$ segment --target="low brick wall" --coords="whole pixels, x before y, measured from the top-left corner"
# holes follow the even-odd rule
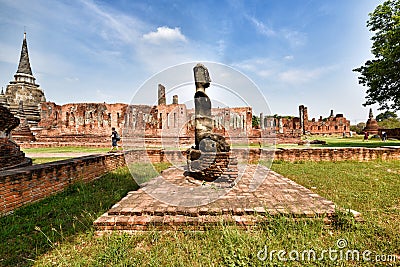
[[[37,201],[65,189],[66,187],[79,181],[88,182],[98,178],[107,173],[117,168],[125,165],[124,155],[120,153],[118,154],[107,154],[88,156],[37,165],[9,170],[0,172],[0,214],[5,214],[23,205]]]
[[[400,160],[400,149],[386,148],[292,148],[290,149],[279,149],[275,152],[274,156],[274,160],[279,160],[292,162],[299,161],[344,161],[348,160],[361,161],[369,161],[377,159],[386,160]]]
[[[235,148],[231,150],[233,155],[241,162],[249,162],[254,163],[260,160],[267,160],[271,159],[291,162],[302,161],[344,161],[348,160],[361,161],[369,161],[377,159],[386,160],[400,160],[400,148],[395,149],[393,148],[294,148],[270,150],[254,148]],[[134,162],[151,162],[155,163],[162,162],[179,162],[177,161],[185,162],[186,156],[186,151],[168,150],[152,149],[145,152],[141,150],[133,151],[129,151],[129,161]]]
[[[184,151],[170,150],[138,150],[126,152],[126,156],[122,153],[102,154],[82,157],[9,170],[0,172],[0,214],[5,214],[23,205],[37,201],[65,189],[66,187],[79,181],[88,182],[94,180],[111,171],[126,165],[125,156],[127,161],[138,162],[169,162],[167,161],[185,162],[186,155]],[[242,162],[257,162],[260,158],[265,160],[271,158],[271,153],[275,152],[274,155],[274,160],[290,161],[290,162],[301,161],[342,161],[347,160],[364,161],[368,161],[376,159],[389,160],[400,160],[400,149],[382,148],[302,148],[278,149],[274,151],[263,149],[256,149],[236,148],[232,150],[232,155]]]

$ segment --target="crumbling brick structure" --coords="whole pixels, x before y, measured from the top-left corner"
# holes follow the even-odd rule
[[[51,141],[74,142],[84,141],[85,142],[105,142],[109,141],[111,133],[111,128],[114,127],[120,132],[124,126],[127,104],[85,103],[77,103],[67,104],[60,106],[52,102],[44,102],[41,106],[41,120],[38,125],[40,128],[36,136],[39,141]]]
[[[32,164],[32,159],[26,158],[24,153],[20,149],[20,148],[16,143],[12,141],[11,132],[14,128],[18,126],[20,122],[8,109],[0,105],[0,171],[13,168],[18,167],[28,166]]]
[[[309,121],[308,114],[308,109],[302,105],[299,106],[299,117],[293,117],[289,116],[283,117],[279,116],[275,117],[269,116],[264,116],[260,113],[261,119],[260,127],[263,132],[268,132],[275,131],[279,137],[281,135],[289,137],[300,136],[304,134],[341,134],[346,133],[347,135],[350,131],[350,121],[345,118],[342,114],[336,114],[334,117],[333,110],[331,110],[330,116],[326,118],[322,118],[322,116],[317,120],[314,118]]]
[[[81,142],[108,143],[112,127],[116,128],[118,132],[122,134],[127,144],[137,145],[140,143],[149,145],[172,144],[180,145],[192,143],[189,139],[193,138],[194,120],[194,109],[187,109],[186,104],[179,104],[177,95],[173,96],[172,104],[166,104],[165,95],[161,91],[165,90],[165,86],[159,85],[160,104],[156,106],[96,103],[73,103],[60,106],[52,102],[45,102],[41,104],[41,120],[36,131],[36,139],[41,142]],[[237,108],[212,108],[214,132],[223,134],[232,139],[248,136],[251,131],[252,108],[248,107],[241,107]]]

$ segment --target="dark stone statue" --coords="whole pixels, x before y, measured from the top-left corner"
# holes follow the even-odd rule
[[[205,89],[209,87],[211,81],[208,70],[203,64],[197,64],[194,68],[194,75],[196,88],[196,92],[194,97],[195,107],[195,149],[205,152],[228,152],[230,148],[229,144],[226,142],[224,137],[220,135],[212,133],[213,123],[211,113],[211,102],[210,98],[206,95]]]
[[[188,170],[185,175],[191,176],[197,179],[208,181],[213,181],[221,176],[228,168],[230,156],[229,155],[230,147],[223,136],[212,132],[213,128],[213,122],[211,112],[211,101],[205,91],[210,85],[211,81],[208,70],[203,64],[197,64],[194,68],[194,73],[196,92],[194,96],[195,110],[195,146],[187,150]]]

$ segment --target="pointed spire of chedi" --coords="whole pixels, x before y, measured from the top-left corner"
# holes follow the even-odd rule
[[[22,45],[21,54],[18,68],[17,73],[22,73],[32,75],[32,72],[29,60],[28,48],[27,46],[26,33],[24,33],[24,37]]]
[[[14,76],[16,81],[20,82],[24,82],[28,83],[35,84],[35,79],[32,73],[32,71],[29,59],[28,49],[26,37],[26,32],[24,32],[24,38],[23,40],[21,52],[20,59],[17,72]]]
[[[9,108],[12,114],[18,116],[20,101],[22,101],[24,109],[24,114],[30,127],[36,127],[41,118],[40,104],[46,101],[43,91],[38,84],[35,83],[35,78],[32,73],[28,52],[26,33],[24,33],[20,58],[17,71],[14,75],[14,80],[9,82],[4,95],[6,102],[6,104]]]

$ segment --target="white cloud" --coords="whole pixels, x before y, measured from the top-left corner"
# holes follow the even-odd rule
[[[270,76],[275,75],[277,70],[281,68],[281,64],[278,62],[268,58],[254,58],[246,60],[239,62],[233,63],[232,65],[237,68],[256,75],[262,78],[266,78]]]
[[[115,58],[124,58],[127,62],[132,61],[136,61],[138,65],[142,66],[137,71],[144,73],[152,73],[157,72],[167,67],[183,62],[193,60],[196,54],[193,47],[188,45],[189,41],[184,35],[179,27],[172,28],[165,26],[159,27],[154,31],[148,30],[155,27],[131,14],[128,15],[123,12],[114,10],[108,6],[102,6],[90,0],[81,0],[85,8],[88,12],[88,17],[91,18],[97,27],[92,30],[113,46],[104,47],[100,47],[94,50],[90,46],[88,50],[91,54],[95,53],[99,58],[109,59],[111,65]]]
[[[92,31],[99,31],[101,37],[106,40],[110,42],[114,42],[117,40],[129,44],[135,43],[138,38],[140,31],[147,26],[146,24],[137,18],[132,16],[128,16],[120,12],[116,12],[111,10],[110,8],[106,9],[101,7],[97,5],[91,0],[81,0],[81,1],[88,12],[94,19],[96,22],[96,26]]]
[[[65,81],[73,83],[74,82],[78,82],[81,80],[77,77],[64,77]]]
[[[295,46],[300,46],[305,45],[307,41],[307,37],[306,34],[303,33],[298,31],[289,30],[285,29],[286,30],[282,30],[281,35],[288,41],[290,45]]]
[[[313,69],[304,69],[300,68],[294,69],[290,69],[279,73],[278,77],[280,81],[293,84],[306,83],[319,78],[319,77],[328,73],[336,69],[336,67],[334,66],[329,66],[325,67],[320,67]]]
[[[274,29],[256,18],[251,16],[246,15],[245,17],[252,23],[257,31],[258,32],[263,35],[269,37],[279,38],[287,40],[291,46],[301,46],[306,44],[307,40],[307,35],[299,31],[288,29]]]
[[[218,40],[217,43],[217,48],[216,48],[218,56],[222,57],[223,56],[224,56],[226,48],[226,42],[223,40]]]
[[[258,75],[264,78],[271,76],[274,74],[272,70],[260,70],[256,72],[257,74]]]
[[[255,27],[258,32],[266,36],[270,37],[276,35],[276,32],[270,27],[266,25],[262,22],[258,20],[254,17],[248,16],[246,16]]]
[[[176,42],[185,42],[187,41],[186,37],[182,34],[180,28],[177,27],[173,28],[174,29],[164,26],[156,28],[158,30],[154,32],[150,32],[143,35],[143,40],[155,44],[161,44],[164,42],[171,42],[169,43]]]
[[[263,79],[270,78],[274,81],[282,83],[291,84],[302,84],[307,83],[313,80],[317,79],[326,74],[337,69],[337,66],[322,66],[313,68],[295,67],[289,66],[294,58],[294,56],[291,55],[283,57],[281,60],[277,60],[268,58],[254,58],[231,64],[235,67],[246,72],[250,75],[255,75]]]

